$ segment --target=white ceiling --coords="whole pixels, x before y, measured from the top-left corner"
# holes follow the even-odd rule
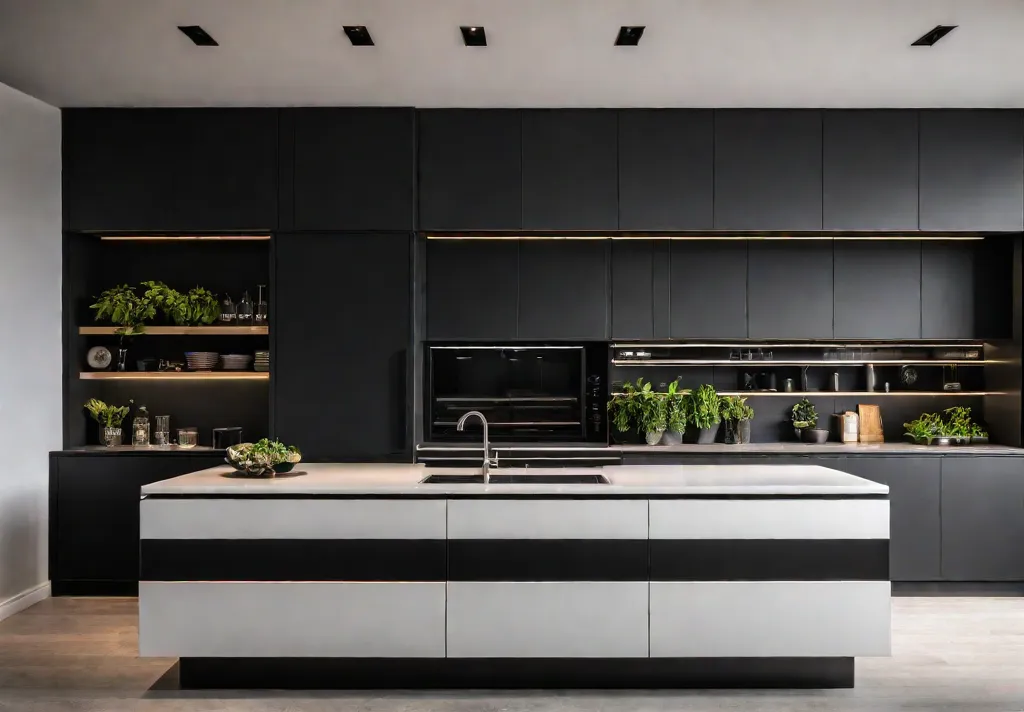
[[[1024,107],[1024,0],[0,0],[0,81],[57,106],[127,106],[386,105],[489,107],[551,106],[834,107]],[[196,48],[175,26],[199,23],[222,44],[216,48]],[[939,23],[960,26],[933,48],[911,48],[910,43]],[[367,24],[377,46],[352,48],[341,31],[344,24]],[[639,48],[613,47],[619,25],[647,25]],[[462,24],[485,25],[489,47],[464,48],[458,28]]]

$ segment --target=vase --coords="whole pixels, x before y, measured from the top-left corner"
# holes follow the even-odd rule
[[[829,435],[829,431],[826,429],[808,428],[803,430],[802,434],[804,442],[810,444],[824,444],[827,442]]]
[[[746,444],[750,442],[750,420],[737,421],[730,420],[726,421],[725,444]]]
[[[117,447],[122,445],[122,427],[104,427],[102,430],[102,434],[103,444],[107,447]]]
[[[658,445],[661,441],[664,432],[662,429],[657,431],[649,432],[645,434],[646,443],[651,446]]]
[[[123,372],[127,370],[126,366],[128,350],[124,348],[118,348],[118,360],[116,369],[120,372]]]
[[[697,441],[698,444],[713,444],[715,441],[721,423],[717,423],[710,428],[703,428],[699,429]]]
[[[678,431],[673,432],[673,431],[666,430],[663,435],[662,444],[669,446],[679,445],[682,444],[683,437],[683,433]]]

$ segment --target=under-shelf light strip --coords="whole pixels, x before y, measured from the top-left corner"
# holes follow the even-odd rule
[[[645,235],[474,235],[439,235],[427,234],[427,240],[540,240],[544,241],[559,240],[659,240],[682,241],[865,241],[975,241],[986,239],[982,236],[966,235],[939,236],[935,235],[806,235]]]
[[[191,241],[267,241],[271,239],[269,235],[180,235],[158,236],[128,235],[101,235],[100,241],[123,241],[146,242]]]

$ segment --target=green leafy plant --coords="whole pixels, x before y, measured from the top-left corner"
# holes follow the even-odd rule
[[[184,294],[161,282],[148,281],[141,284],[148,289],[143,295],[169,319],[179,326],[195,326],[212,324],[220,315],[220,305],[216,294],[197,286]]]
[[[116,428],[120,427],[123,421],[127,416],[129,412],[129,406],[117,406],[109,405],[102,401],[92,398],[84,406],[85,408],[101,427],[110,428]]]
[[[972,421],[970,428],[970,436],[973,438],[988,438],[989,436],[988,432],[978,423]]]
[[[638,398],[638,389],[632,382],[625,382],[622,387],[622,393],[614,395],[608,402],[608,410],[610,419],[614,427],[620,432],[626,433],[634,426],[636,418]],[[642,383],[642,378],[637,381],[638,386]]]
[[[942,435],[946,437],[965,438],[971,437],[972,424],[970,407],[954,406],[943,411],[942,422]]]
[[[666,418],[667,430],[674,433],[683,433],[691,417],[690,408],[691,402],[689,389],[679,389],[678,381],[674,381],[669,384],[665,398],[666,402]]]
[[[942,437],[943,426],[941,417],[937,414],[933,413],[924,413],[916,419],[908,422],[904,423],[905,433],[919,443],[926,442],[935,437]]]
[[[646,433],[662,432],[666,429],[668,409],[665,395],[654,391],[650,382],[644,383],[642,376],[634,384],[627,382],[623,384],[622,394],[613,396],[608,405],[611,420],[618,432],[626,432],[635,426],[639,432]]]
[[[296,446],[287,446],[278,441],[265,438],[255,443],[243,443],[228,447],[226,451],[227,462],[240,471],[247,475],[255,477],[264,476],[272,476],[278,471],[286,471],[301,461],[301,453]]]
[[[95,303],[89,306],[95,311],[95,321],[108,320],[119,327],[115,332],[122,337],[144,333],[144,322],[155,317],[156,309],[151,299],[145,295],[139,297],[134,287],[123,284],[102,292]]]
[[[720,408],[720,398],[712,385],[702,384],[690,397],[690,403],[691,421],[698,429],[707,430],[719,423],[721,419]]]
[[[817,425],[818,417],[815,407],[807,398],[803,398],[791,408],[791,419],[795,428],[800,430],[807,429],[813,429]]]
[[[746,404],[746,397],[736,396],[720,396],[720,414],[722,419],[726,421],[738,422],[743,421],[752,420],[754,416],[754,412],[752,407]]]

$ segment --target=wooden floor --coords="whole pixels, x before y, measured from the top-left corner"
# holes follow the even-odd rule
[[[677,692],[665,691],[611,693],[573,692],[500,693],[496,692],[422,693],[311,693],[185,692],[177,691],[173,659],[138,659],[135,599],[50,599],[0,623],[0,711],[24,712],[74,710],[78,712],[161,711],[173,710],[282,712],[355,710],[369,712],[490,712],[522,710],[532,712],[626,712],[710,710],[807,711],[813,710],[995,712],[1024,711],[1024,598],[897,598],[893,600],[893,658],[857,660],[857,688],[851,691]]]

